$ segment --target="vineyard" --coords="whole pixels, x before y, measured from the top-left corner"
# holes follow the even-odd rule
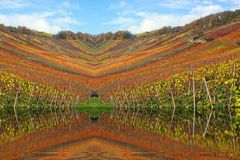
[[[18,138],[18,137],[29,133],[34,132],[61,124],[71,122],[74,118],[74,112],[73,107],[77,101],[77,97],[72,93],[56,89],[36,83],[29,82],[11,74],[1,71],[0,74],[0,108],[1,112],[0,119],[0,139],[1,143]]]
[[[239,75],[240,71],[240,67],[239,58],[237,60],[215,64],[210,66],[198,68],[197,70],[187,71],[169,78],[165,80],[150,84],[131,90],[127,90],[113,96],[114,102],[117,107],[114,113],[116,118],[123,124],[128,123],[134,126],[158,133],[162,134],[171,135],[184,141],[203,143],[203,145],[207,143],[212,143],[212,147],[221,147],[230,148],[235,150],[239,150],[240,118],[240,110],[239,106],[240,98],[239,86],[240,79]]]
[[[52,146],[93,137],[97,137],[132,145],[145,151],[160,153],[164,150],[174,160],[174,153],[180,151],[184,153],[220,153],[212,157],[206,154],[193,157],[182,155],[184,159],[238,159],[240,152],[240,47],[240,11],[231,12],[221,13],[200,19],[181,27],[165,27],[155,31],[134,35],[126,31],[94,35],[64,31],[54,35],[30,30],[24,27],[8,27],[0,24],[0,158],[13,159],[23,158],[32,155],[31,153],[42,151]],[[221,15],[223,20],[215,25],[215,21]],[[202,26],[206,20],[209,26]]]

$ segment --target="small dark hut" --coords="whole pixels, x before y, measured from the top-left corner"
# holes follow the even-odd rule
[[[99,93],[95,91],[94,91],[90,94],[90,98],[100,98]]]
[[[90,117],[90,122],[93,123],[98,123],[100,119],[99,117]]]

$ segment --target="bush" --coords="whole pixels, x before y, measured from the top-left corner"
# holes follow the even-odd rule
[[[206,39],[205,37],[206,42],[210,42],[214,40],[215,39],[211,37],[207,37]]]

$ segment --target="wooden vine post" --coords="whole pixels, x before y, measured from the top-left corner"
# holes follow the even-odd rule
[[[17,126],[19,129],[19,122],[17,112],[17,108],[16,110],[17,104],[18,99],[19,91],[18,89],[16,95],[14,102],[14,107],[13,105],[15,118],[16,120]]]
[[[176,106],[175,101],[172,90],[171,86],[169,84],[169,88],[171,95],[172,102],[173,106],[173,110],[171,118],[170,127],[171,129],[172,126],[175,114]]]
[[[194,141],[195,136],[195,132],[196,120],[196,97],[195,86],[195,82],[194,73],[193,75],[193,81],[192,79],[193,86],[193,105],[194,109],[193,114],[193,126],[192,130],[193,128],[192,133],[192,137]]]
[[[208,95],[211,105],[211,110],[215,109],[214,108],[214,106],[213,106],[211,97],[207,84],[205,77],[203,77],[203,79],[206,89]],[[212,110],[209,115],[205,129],[203,135],[203,139],[205,137],[208,129],[209,125],[212,115]]]

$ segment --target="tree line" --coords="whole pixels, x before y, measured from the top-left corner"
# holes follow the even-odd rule
[[[128,31],[119,31],[115,33],[110,32],[104,33],[98,35],[94,35],[80,32],[76,33],[75,33],[71,31],[61,31],[58,33],[54,35],[29,29],[26,27],[22,26],[14,27],[10,26],[6,26],[2,24],[0,24],[0,31],[4,32],[21,34],[44,37],[53,37],[59,39],[72,40],[76,40],[93,41],[121,40],[133,38],[137,36]],[[212,14],[208,16],[201,18],[183,26],[172,27],[170,26],[166,26],[160,29],[151,32],[147,32],[137,35],[138,36],[147,36],[163,34],[169,34],[178,32],[185,31],[192,29],[197,30],[203,30],[210,29],[224,25],[229,24],[227,23],[235,22],[240,20],[240,9],[233,11],[227,11],[215,14]]]
[[[76,33],[75,33],[71,31],[62,31],[55,35],[56,38],[68,40],[76,40],[93,41],[97,41],[116,40],[130,39],[130,38],[134,37],[134,35],[128,31],[119,31],[115,33],[110,32],[106,33],[104,33],[97,35],[93,35],[85,33],[80,32]]]

